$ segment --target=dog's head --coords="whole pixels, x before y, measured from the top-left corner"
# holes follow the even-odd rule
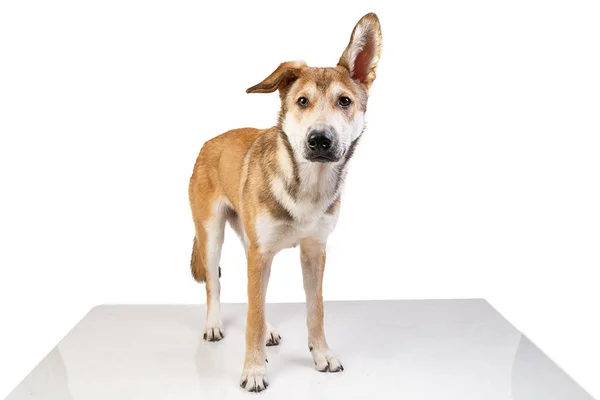
[[[338,162],[349,150],[351,145],[362,133],[365,125],[364,116],[366,109],[369,89],[375,78],[382,47],[382,39],[379,21],[375,14],[371,13],[362,17],[353,30],[350,41],[335,68],[319,68],[309,67],[303,62],[284,62],[275,71],[259,84],[247,89],[247,93],[269,93],[278,90],[281,98],[280,127],[288,137],[294,151],[306,160],[316,162]]]

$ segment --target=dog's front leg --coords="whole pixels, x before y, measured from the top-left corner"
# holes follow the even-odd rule
[[[300,245],[304,287],[306,296],[307,313],[308,345],[317,369],[322,372],[336,372],[343,371],[343,366],[331,351],[328,346],[325,336],[324,329],[324,315],[322,289],[322,283],[326,259],[326,249],[325,243],[320,243],[314,240],[306,239]]]
[[[265,300],[273,255],[269,254],[262,254],[257,247],[251,245],[248,250],[248,306],[246,332],[246,351],[244,368],[242,373],[241,382],[241,386],[247,390],[253,392],[259,392],[265,389],[268,385],[266,374],[266,363],[265,340],[266,330],[265,307]]]

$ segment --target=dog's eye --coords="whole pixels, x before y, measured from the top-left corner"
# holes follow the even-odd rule
[[[305,97],[300,97],[297,101],[297,103],[299,106],[304,108],[308,106],[309,103],[307,98]]]
[[[351,99],[350,98],[345,96],[342,96],[338,98],[338,104],[340,107],[345,108],[349,107],[352,103]]]

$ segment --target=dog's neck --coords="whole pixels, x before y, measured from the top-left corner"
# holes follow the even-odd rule
[[[312,162],[307,160],[297,152],[293,150],[286,134],[280,129],[280,136],[282,143],[278,156],[278,161],[284,177],[280,184],[281,188],[275,191],[278,198],[289,195],[292,200],[291,204],[298,206],[296,217],[303,220],[303,214],[311,214],[311,210],[316,213],[323,212],[329,208],[339,197],[347,171],[348,163],[353,154],[358,139],[354,141],[343,158],[336,162],[326,163]]]

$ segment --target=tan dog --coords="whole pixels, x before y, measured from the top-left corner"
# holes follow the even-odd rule
[[[207,302],[207,315],[204,339],[216,342],[224,337],[220,314],[220,257],[226,220],[240,237],[246,250],[248,266],[248,303],[245,362],[240,385],[249,391],[263,391],[267,386],[265,345],[278,345],[280,337],[265,319],[265,297],[273,257],[281,250],[299,244],[307,308],[308,344],[317,369],[321,371],[337,372],[343,370],[342,364],[329,348],[324,334],[322,284],[326,255],[326,242],[338,219],[341,187],[347,171],[347,164],[365,127],[364,119],[369,89],[374,80],[382,46],[380,26],[377,16],[371,13],[364,16],[353,30],[350,41],[335,68],[312,68],[301,62],[284,62],[262,82],[248,89],[247,93],[269,93],[279,89],[281,109],[277,126],[262,130],[247,128],[229,131],[206,142],[199,153],[189,185],[189,195],[195,230],[191,267],[194,278],[200,282],[206,282]]]

